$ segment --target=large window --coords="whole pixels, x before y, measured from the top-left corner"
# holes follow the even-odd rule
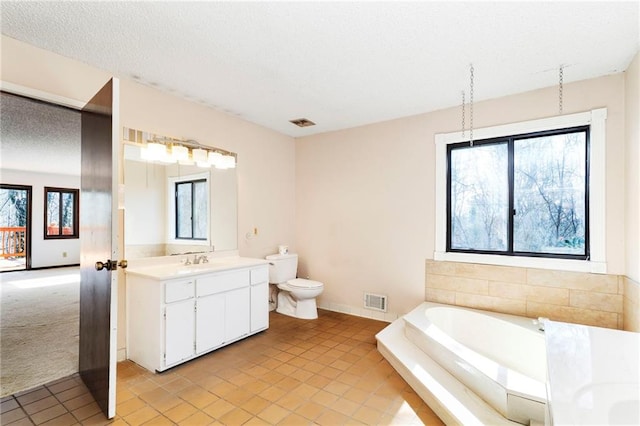
[[[44,187],[45,210],[44,239],[52,239],[79,238],[79,222],[78,224],[79,210],[78,199],[79,189]]]
[[[607,273],[606,250],[606,204],[605,159],[607,110],[603,108],[577,113],[475,129],[473,146],[469,142],[469,134],[461,131],[435,134],[436,154],[435,241],[434,260],[599,273]]]
[[[447,148],[448,167],[447,186],[447,251],[509,255],[552,257],[575,259],[589,259],[588,170],[589,126],[572,128],[474,141],[473,147],[468,143],[449,144]]]
[[[205,179],[192,180],[175,182],[175,233],[176,239],[201,240],[207,240],[208,236],[208,186],[206,178]]]

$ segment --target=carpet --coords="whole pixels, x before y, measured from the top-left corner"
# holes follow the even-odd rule
[[[0,275],[0,393],[1,397],[32,388],[78,372],[79,322],[79,267],[31,271],[7,272]]]

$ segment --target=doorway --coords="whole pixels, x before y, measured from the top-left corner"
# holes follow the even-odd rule
[[[0,184],[0,272],[26,270],[31,269],[31,248],[32,186],[6,184]]]

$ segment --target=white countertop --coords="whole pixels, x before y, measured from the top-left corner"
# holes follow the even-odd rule
[[[158,280],[166,280],[189,277],[208,273],[212,273],[255,266],[268,264],[268,260],[234,256],[209,259],[207,263],[185,265],[177,262],[175,258],[167,257],[167,262],[172,262],[164,264],[160,262],[152,265],[136,266],[130,266],[125,270],[127,274],[140,276]]]
[[[545,321],[545,331],[547,346],[547,358],[549,379],[548,388],[553,425],[585,425],[640,424],[640,333],[628,332],[603,328],[551,321]]]

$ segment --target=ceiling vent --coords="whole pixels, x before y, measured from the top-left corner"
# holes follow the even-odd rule
[[[300,118],[298,119],[290,120],[290,122],[299,127],[307,127],[315,125],[315,123],[305,118]]]

